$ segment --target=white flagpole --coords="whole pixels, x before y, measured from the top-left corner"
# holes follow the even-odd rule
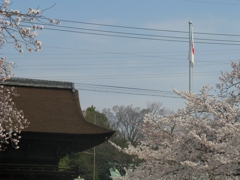
[[[194,51],[193,36],[192,27],[192,23],[193,22],[189,21],[189,57],[188,55],[189,63],[189,91],[191,94],[192,88],[192,71],[194,60]]]

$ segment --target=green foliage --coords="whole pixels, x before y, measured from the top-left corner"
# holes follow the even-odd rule
[[[135,156],[131,156],[120,152],[107,142],[95,147],[96,156],[95,154],[96,174],[96,180],[108,180],[110,176],[110,168],[114,168],[118,170],[122,176],[126,174],[124,168],[128,169],[133,167],[139,163],[139,158],[138,160]],[[121,131],[120,127],[125,124],[119,125],[116,121],[114,122],[114,118],[113,114],[109,111],[105,111],[105,113],[99,113],[93,105],[85,110],[83,112],[84,117],[87,121],[92,123],[101,127],[110,129],[111,127],[117,131],[110,140],[123,148],[127,146],[128,142],[130,139],[126,137],[122,134],[127,132]],[[87,151],[89,153],[83,152],[68,155],[62,159],[59,163],[59,167],[62,168],[76,167],[79,171],[79,175],[86,180],[93,179],[93,149]],[[126,109],[124,107],[121,113],[130,117],[126,120],[126,124],[130,124],[133,123],[129,120],[141,120],[148,111],[134,108],[131,106]],[[154,109],[160,110],[159,107]],[[126,110],[128,110],[127,113],[126,115]]]
[[[83,178],[87,180],[89,179],[93,179],[93,166],[94,162],[93,153],[93,149],[92,149],[87,152],[82,152],[71,154],[68,155],[60,160],[59,164],[59,168],[64,168],[77,167],[79,174]],[[112,158],[109,158],[109,148],[113,148],[107,142],[96,147],[95,151],[96,153],[95,159],[96,167],[96,180],[108,180],[110,175],[109,169],[112,167],[110,162]],[[85,110],[83,112],[84,117],[87,121],[104,128],[110,128],[107,117],[103,114],[97,111],[95,107],[91,106],[92,107],[89,107]]]
[[[109,169],[113,167],[117,168],[122,175],[124,175],[125,174],[124,167],[129,167],[131,163],[132,164],[133,160],[133,156],[127,155],[116,150],[114,147],[107,143],[105,143],[96,147],[96,169],[98,178],[102,180],[109,179],[110,174],[109,173]],[[88,121],[101,127],[108,128],[110,128],[110,123],[108,119],[105,114],[98,112],[94,106],[90,106],[92,107],[88,107],[85,111],[83,111],[84,118]],[[125,147],[127,146],[127,141],[118,135],[117,131],[112,139],[113,139],[114,142],[118,142],[120,146]]]
[[[59,164],[59,168],[62,169],[73,168],[77,168],[78,171],[80,176],[87,180],[89,179],[93,179],[93,156],[89,154],[86,154],[86,152],[80,152],[78,153],[69,154],[60,160]]]
[[[96,108],[94,106],[90,106],[92,107],[89,107],[85,110],[83,112],[84,117],[87,121],[99,126],[102,127],[109,129],[110,129],[110,125],[108,121],[108,119],[104,114],[99,112],[100,111],[96,111]]]

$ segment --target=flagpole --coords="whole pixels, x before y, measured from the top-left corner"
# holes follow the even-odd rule
[[[189,21],[189,93],[191,93],[192,89],[192,67],[191,56],[190,52],[191,54],[192,40],[192,33],[191,35],[192,31],[192,23],[193,22]]]

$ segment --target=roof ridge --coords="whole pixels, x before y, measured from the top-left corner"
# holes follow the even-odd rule
[[[3,82],[0,82],[0,84],[5,85],[23,86],[34,87],[52,88],[63,89],[72,89],[73,93],[75,90],[74,84],[73,82],[59,81],[47,80],[35,79],[23,78],[13,77]]]

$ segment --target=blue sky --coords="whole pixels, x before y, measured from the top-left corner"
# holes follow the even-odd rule
[[[103,108],[110,108],[115,105],[130,105],[144,107],[147,102],[162,102],[164,107],[174,110],[184,107],[184,103],[181,99],[175,98],[98,92],[81,90],[79,83],[86,83],[100,85],[158,90],[170,92],[174,89],[188,91],[188,62],[187,58],[188,52],[188,21],[193,21],[195,42],[195,64],[193,70],[193,79],[192,92],[197,93],[202,86],[208,84],[213,85],[217,83],[221,71],[230,71],[230,61],[238,61],[240,53],[240,38],[239,28],[240,16],[240,0],[234,0],[147,0],[86,0],[58,1],[50,0],[46,1],[34,0],[13,0],[10,9],[18,9],[23,12],[27,11],[29,7],[45,9],[55,4],[56,5],[43,13],[46,17],[77,22],[77,23],[62,21],[60,26],[73,27],[67,31],[79,28],[92,29],[91,33],[99,33],[103,31],[119,32],[149,35],[143,37],[169,36],[174,41],[168,41],[118,37],[87,34],[90,30],[75,30],[86,33],[77,33],[44,29],[38,33],[43,45],[42,51],[35,53],[25,52],[21,55],[13,48],[12,44],[6,44],[2,49],[2,53],[8,60],[16,63],[14,70],[15,77],[20,77],[51,80],[70,81],[75,83],[80,95],[80,102],[83,110],[93,104],[99,111]],[[113,25],[118,27],[95,25],[96,24]],[[165,31],[154,31],[149,29],[167,30]],[[134,29],[129,27],[137,27],[146,29]],[[225,45],[229,43],[238,45]],[[178,38],[183,38],[181,43]],[[128,28],[119,28],[123,26]]]

